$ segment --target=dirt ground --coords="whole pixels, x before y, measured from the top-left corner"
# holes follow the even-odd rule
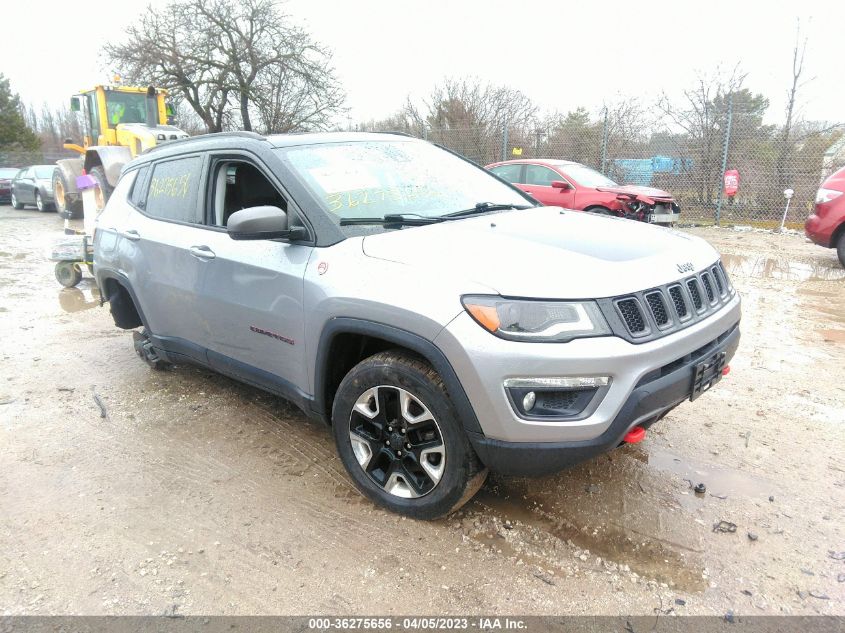
[[[0,215],[0,614],[719,614],[845,614],[845,455],[845,275],[832,252],[807,243],[802,236],[715,229],[692,229],[719,248],[743,301],[742,342],[729,376],[703,398],[685,404],[649,431],[648,439],[555,476],[537,480],[491,478],[474,501],[450,518],[430,523],[405,520],[374,507],[354,490],[336,456],[330,434],[281,400],[212,373],[187,366],[154,373],[133,353],[131,335],[115,328],[88,275],[77,289],[60,290],[44,252],[63,224],[54,214],[3,208]],[[719,520],[736,524],[736,532],[713,531]],[[690,488],[701,481],[708,489],[702,496]]]

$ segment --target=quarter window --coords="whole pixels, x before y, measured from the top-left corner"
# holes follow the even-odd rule
[[[526,169],[525,184],[537,186],[551,186],[552,181],[564,180],[561,176],[549,168],[539,165],[527,165]]]
[[[203,160],[198,155],[159,163],[154,166],[147,191],[145,210],[148,215],[166,220],[198,224],[202,223],[202,214],[197,201]]]
[[[145,204],[145,198],[147,179],[149,172],[149,166],[146,165],[138,169],[129,199],[132,204],[137,207],[143,208]]]

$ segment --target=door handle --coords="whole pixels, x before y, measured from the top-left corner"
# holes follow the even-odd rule
[[[140,240],[140,234],[136,230],[130,229],[123,231],[118,231],[118,234],[122,237],[132,241],[136,241]]]
[[[191,246],[189,250],[192,255],[201,259],[212,259],[216,257],[215,253],[207,246],[202,245],[200,246]]]

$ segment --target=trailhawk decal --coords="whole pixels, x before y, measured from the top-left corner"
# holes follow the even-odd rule
[[[249,326],[249,329],[253,332],[267,336],[291,345],[295,345],[295,341],[292,339],[270,331],[265,329],[254,326]]]

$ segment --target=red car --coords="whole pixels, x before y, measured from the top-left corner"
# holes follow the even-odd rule
[[[543,204],[616,216],[659,224],[671,225],[679,220],[680,210],[669,193],[655,188],[631,185],[620,185],[599,172],[579,163],[552,159],[529,159],[494,163],[486,166],[488,170],[526,192]]]
[[[837,253],[841,264],[845,267],[845,194],[845,166],[826,179],[818,190],[815,202],[814,212],[808,218],[805,224],[805,232],[808,238],[820,246],[837,249]]]
[[[4,203],[7,204],[11,202],[11,182],[14,177],[18,173],[19,169],[15,168],[0,168],[0,203]]]

